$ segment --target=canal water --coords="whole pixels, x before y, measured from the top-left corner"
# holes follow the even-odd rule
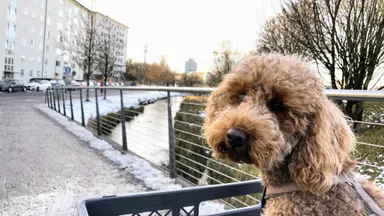
[[[144,106],[144,112],[133,118],[134,119],[126,123],[126,132],[127,136],[128,150],[159,166],[167,165],[169,160],[168,149],[169,149],[168,128],[168,123],[167,100],[159,100],[153,103]],[[121,123],[114,128],[109,138],[121,145],[122,143],[122,132]],[[171,98],[172,110],[172,119],[174,118],[184,97],[178,96]]]

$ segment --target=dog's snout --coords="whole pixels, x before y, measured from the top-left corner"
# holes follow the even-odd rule
[[[232,128],[230,129],[229,129],[226,136],[227,138],[227,140],[232,147],[239,147],[243,146],[246,142],[248,138],[247,134],[243,131],[236,129]]]

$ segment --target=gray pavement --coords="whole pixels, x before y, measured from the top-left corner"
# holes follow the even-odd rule
[[[80,199],[87,197],[116,194],[126,194],[145,190],[143,184],[105,159],[97,152],[71,134],[32,106],[44,102],[44,92],[10,93],[0,93],[0,215],[76,215],[76,202]]]

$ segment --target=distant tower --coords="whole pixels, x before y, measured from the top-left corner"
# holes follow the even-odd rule
[[[91,9],[93,12],[94,8],[94,7],[96,0],[91,0],[90,10]]]
[[[189,58],[191,59],[187,59],[189,60],[185,62],[185,72],[196,72],[197,68],[197,64],[195,60],[193,58]]]
[[[148,46],[147,43],[145,43],[144,48],[144,65],[146,62],[146,56],[147,52],[148,48],[147,50]]]

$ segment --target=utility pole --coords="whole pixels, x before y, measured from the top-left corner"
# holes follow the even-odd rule
[[[147,50],[148,46],[147,43],[145,43],[144,48],[144,64],[146,64],[146,58]]]
[[[148,47],[147,43],[145,43],[144,48],[144,68],[142,69],[146,70],[146,54],[147,56]],[[144,85],[145,83],[145,76],[144,74],[143,83]],[[144,72],[146,73],[147,71]]]
[[[48,4],[48,0],[45,0],[45,11],[44,28],[43,44],[42,55],[42,65],[41,78],[45,77],[44,76],[44,72],[45,60],[46,41],[47,24],[47,18]]]
[[[91,11],[94,11],[94,5],[96,0],[91,0],[91,6],[90,7]]]

